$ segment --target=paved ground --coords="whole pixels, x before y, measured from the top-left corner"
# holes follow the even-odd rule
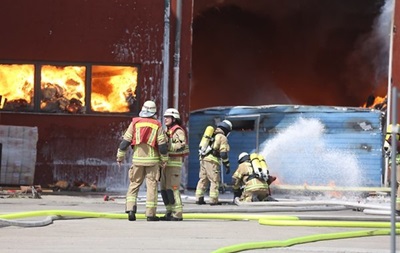
[[[325,205],[311,198],[296,199],[296,205],[289,205],[293,201],[282,195],[278,203],[289,203],[278,206],[277,202],[268,202],[263,205],[252,206],[227,204],[220,206],[198,205],[194,203],[193,192],[183,194],[185,216],[183,222],[148,222],[143,219],[131,222],[124,218],[91,218],[56,216],[66,210],[124,215],[124,196],[116,194],[114,201],[103,201],[103,194],[74,193],[58,194],[42,194],[41,200],[26,197],[10,198],[6,195],[0,197],[0,215],[22,213],[26,214],[31,211],[52,210],[46,215],[16,220],[36,224],[42,223],[42,226],[24,227],[0,222],[0,253],[37,252],[94,252],[98,253],[105,252],[212,252],[225,249],[224,247],[247,243],[283,241],[290,239],[321,234],[382,229],[377,228],[306,226],[261,225],[257,219],[233,220],[196,218],[196,214],[217,215],[236,215],[296,216],[302,220],[369,221],[385,222],[391,220],[388,214],[367,214],[361,211],[353,211],[353,209],[362,210],[367,206],[376,206],[379,213],[381,208],[390,205],[384,200],[375,200],[371,202],[355,202],[355,206],[360,203],[361,208],[347,207],[340,204]],[[385,253],[390,252],[391,235],[386,235],[311,242],[285,247],[253,250],[250,252],[282,252],[295,253],[314,252]],[[221,194],[221,200],[231,203],[231,193]],[[139,213],[144,214],[144,197],[140,197]],[[56,220],[47,225],[43,225],[51,216]],[[161,213],[165,210],[160,201],[158,211]],[[396,239],[398,249],[400,249],[399,235]]]

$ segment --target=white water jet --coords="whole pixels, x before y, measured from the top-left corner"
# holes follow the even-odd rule
[[[270,174],[278,177],[279,182],[283,184],[300,185],[306,184],[311,185],[325,186],[329,185],[355,187],[362,185],[362,176],[358,161],[355,155],[349,150],[340,150],[329,147],[326,143],[324,126],[318,119],[309,119],[299,118],[298,120],[271,139],[265,142],[261,146],[261,153],[265,157],[270,169]]]

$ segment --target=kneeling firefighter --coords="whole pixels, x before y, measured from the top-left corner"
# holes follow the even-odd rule
[[[207,127],[204,135],[199,147],[199,158],[200,162],[199,179],[196,189],[196,204],[202,205],[207,203],[204,200],[204,196],[206,189],[210,186],[209,194],[210,196],[210,205],[219,205],[218,196],[219,198],[219,186],[221,178],[221,169],[220,162],[224,165],[226,174],[230,174],[230,166],[228,153],[230,149],[227,137],[232,130],[232,123],[228,120],[224,120],[218,124],[215,130],[212,126]]]
[[[168,139],[168,150],[169,158],[165,168],[161,168],[161,175],[160,182],[161,194],[166,210],[165,216],[161,217],[160,220],[175,221],[183,221],[182,214],[182,202],[180,193],[181,171],[184,157],[188,155],[189,151],[187,143],[186,131],[181,127],[181,120],[179,111],[173,108],[168,108],[164,114],[164,123],[167,128],[166,132]]]
[[[260,155],[255,153],[251,154],[251,155],[243,151],[238,157],[238,162],[239,166],[232,176],[233,186],[234,198],[239,198],[239,201],[251,202],[258,201],[265,201],[274,200],[268,196],[270,196],[269,186],[276,178],[269,175],[267,168],[262,165],[263,156],[260,162]]]

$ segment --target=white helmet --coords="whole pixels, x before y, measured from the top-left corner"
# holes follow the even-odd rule
[[[140,117],[144,117],[146,118],[151,117],[155,115],[157,111],[156,105],[154,101],[148,100],[143,105],[141,110],[139,114]]]
[[[232,123],[228,120],[223,120],[223,121],[217,124],[218,129],[219,128],[222,128],[227,131],[224,133],[227,134],[232,131]]]
[[[170,116],[176,119],[180,119],[180,116],[179,111],[174,108],[169,108],[165,111],[164,116],[164,117],[169,116]]]
[[[238,162],[241,163],[245,161],[250,159],[250,155],[246,152],[243,152],[239,154],[238,158]]]

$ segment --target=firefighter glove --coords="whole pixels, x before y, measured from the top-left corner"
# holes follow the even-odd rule
[[[225,165],[225,173],[228,174],[231,172],[231,167],[229,167],[229,163],[228,165]]]
[[[240,198],[242,194],[242,190],[240,189],[235,189],[233,192],[234,196],[234,200],[237,196],[238,197]]]
[[[225,173],[228,174],[230,173],[230,166],[229,162],[225,163],[224,162]]]

